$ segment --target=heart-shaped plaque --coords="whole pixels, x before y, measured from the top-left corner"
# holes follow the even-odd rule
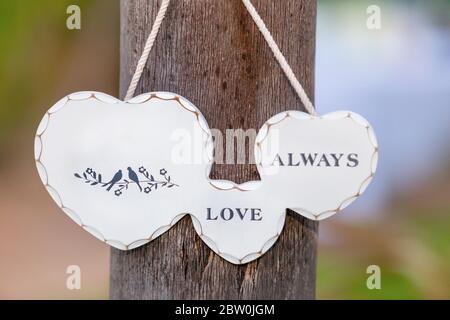
[[[196,232],[210,248],[227,260],[236,264],[247,263],[261,256],[275,243],[283,228],[287,207],[313,220],[321,220],[341,210],[362,194],[372,178],[376,168],[378,150],[375,135],[366,120],[351,112],[339,112],[320,117],[313,117],[301,112],[284,112],[270,119],[258,133],[255,148],[255,156],[262,180],[238,185],[228,181],[215,181],[208,179],[213,159],[213,138],[202,113],[185,98],[172,93],[149,93],[124,102],[105,94],[94,92],[83,92],[70,95],[61,100],[46,113],[39,126],[35,139],[35,158],[39,174],[45,187],[61,209],[87,231],[110,245],[123,250],[130,250],[143,245],[163,234],[187,214],[191,216]]]

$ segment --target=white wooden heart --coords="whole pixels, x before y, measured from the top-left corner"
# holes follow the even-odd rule
[[[275,243],[283,228],[286,208],[290,208],[311,219],[323,219],[342,209],[363,192],[375,172],[377,155],[377,144],[372,130],[365,120],[355,114],[347,112],[334,113],[320,118],[313,118],[301,112],[286,112],[273,117],[261,129],[256,142],[255,152],[262,181],[237,185],[229,181],[211,181],[209,177],[213,156],[213,146],[211,133],[201,112],[187,100],[175,94],[162,92],[145,94],[125,102],[104,94],[95,92],[83,92],[70,95],[61,100],[46,113],[39,126],[35,139],[35,158],[39,174],[48,192],[65,213],[86,230],[110,245],[123,250],[134,249],[160,236],[187,214],[191,216],[196,232],[210,248],[227,260],[236,264],[247,263],[261,256]],[[317,158],[311,166],[298,166],[293,155],[316,154],[328,154],[326,161]]]
[[[356,200],[366,189],[372,180],[376,171],[378,159],[378,144],[373,130],[367,121],[359,115],[348,111],[338,111],[319,117],[315,117],[305,113],[296,111],[287,111],[279,114],[270,119],[259,132],[255,149],[260,172],[264,182],[269,184],[273,190],[278,190],[277,195],[285,206],[312,220],[322,220],[339,212]]]
[[[192,199],[196,195],[197,181],[206,179],[206,173],[209,160],[204,162],[201,156],[191,155],[202,160],[197,164],[175,163],[172,158],[173,146],[178,134],[197,137],[206,144],[210,135],[207,125],[199,111],[185,99],[169,93],[159,93],[142,95],[126,103],[105,94],[93,92],[83,92],[70,95],[60,101],[46,113],[38,129],[35,144],[37,166],[42,181],[57,204],[78,224],[98,238],[119,249],[133,249],[153,240],[166,231],[188,212]],[[199,152],[204,152],[200,145]]]

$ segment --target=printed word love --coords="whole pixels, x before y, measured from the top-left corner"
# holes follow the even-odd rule
[[[213,208],[207,208],[207,220],[211,220],[213,221],[221,219],[221,220],[228,221],[235,219],[239,219],[243,221],[246,219],[250,221],[262,221],[263,217],[262,216],[262,209],[258,208],[225,208],[221,209],[219,213],[213,213]]]

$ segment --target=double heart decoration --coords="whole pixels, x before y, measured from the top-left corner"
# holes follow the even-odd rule
[[[35,139],[35,159],[40,177],[47,190],[59,207],[81,227],[109,245],[124,250],[137,248],[155,239],[167,231],[186,215],[190,216],[197,233],[212,250],[231,263],[244,264],[260,257],[275,243],[283,228],[287,208],[313,220],[321,220],[340,212],[363,193],[373,178],[377,165],[378,147],[375,135],[367,121],[355,113],[344,111],[335,112],[319,117],[296,111],[287,111],[274,116],[265,123],[258,133],[255,144],[255,159],[262,180],[238,185],[229,181],[217,181],[209,179],[214,151],[212,134],[205,119],[197,107],[179,95],[161,92],[145,94],[124,102],[105,94],[94,92],[82,92],[69,95],[50,108],[39,125]]]
[[[377,166],[378,146],[374,132],[366,120],[355,113],[343,111],[317,116],[314,107],[250,0],[241,0],[264,37],[278,62],[309,114],[297,111],[283,112],[269,119],[260,130],[255,141],[255,159],[262,181],[253,181],[238,185],[229,181],[217,181],[209,179],[214,153],[213,138],[207,122],[197,107],[179,95],[165,92],[149,93],[132,98],[171,0],[162,0],[161,6],[137,67],[124,102],[103,93],[93,92],[74,93],[62,99],[47,111],[38,128],[35,138],[35,160],[40,177],[47,191],[62,210],[84,229],[111,246],[124,250],[135,249],[155,239],[167,231],[186,215],[190,216],[197,234],[215,252],[231,263],[242,264],[255,260],[272,247],[282,231],[287,208],[313,220],[321,220],[338,213],[358,198],[371,182]]]

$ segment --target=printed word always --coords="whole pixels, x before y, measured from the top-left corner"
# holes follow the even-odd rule
[[[340,167],[344,166],[352,168],[357,167],[359,164],[358,154],[353,153],[349,154],[337,153],[324,154],[314,153],[300,153],[296,154],[292,153],[288,153],[284,155],[277,154],[273,162],[272,161],[272,166],[289,167],[298,167],[302,166],[307,167]]]

